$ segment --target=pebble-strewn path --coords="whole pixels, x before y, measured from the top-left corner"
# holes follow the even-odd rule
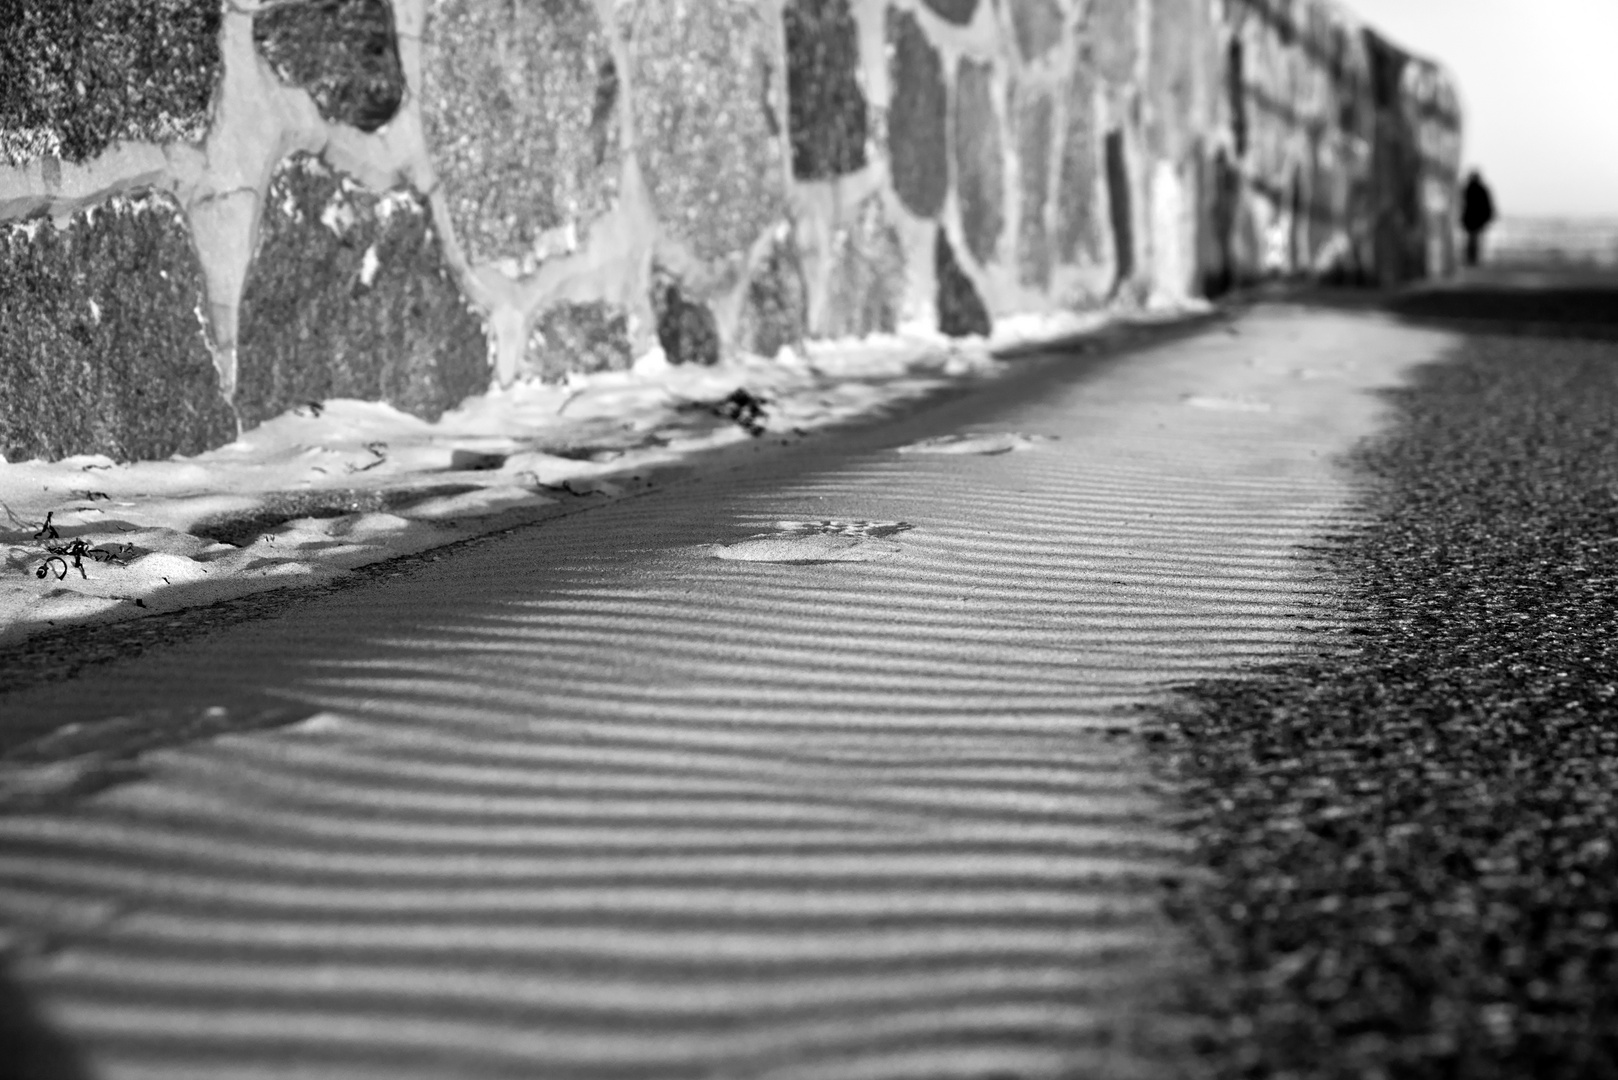
[[[1480,332],[1396,395],[1396,422],[1355,456],[1368,482],[1361,523],[1323,553],[1321,566],[1359,617],[1351,653],[1281,666],[1262,677],[1202,682],[1188,695],[1171,748],[1175,777],[1189,786],[1198,840],[1216,875],[1185,911],[1224,960],[1220,977],[1200,984],[1229,1012],[1220,1076],[1590,1078],[1618,1076],[1618,481],[1618,340],[1524,335],[1518,326],[1508,337]],[[1496,297],[1456,291],[1441,309],[1490,318]],[[1519,293],[1509,313],[1562,307],[1560,295]],[[1588,309],[1616,294],[1590,291],[1579,300]]]
[[[1443,340],[1372,317],[1265,309],[1196,339],[1110,359],[1037,361],[976,397],[456,552],[431,568],[0,701],[0,710],[162,725],[289,703],[300,722],[149,750],[131,763],[59,762],[0,821],[0,905],[13,981],[98,1074],[110,1078],[618,1078],[1163,1077],[1183,1064],[1188,1030],[1163,1000],[1189,954],[1160,909],[1163,881],[1188,871],[1134,737],[1132,706],[1175,684],[1292,653],[1317,591],[1293,552],[1344,506],[1349,492],[1333,460],[1380,415],[1364,388],[1387,384]],[[910,453],[898,449],[962,430],[994,436]]]

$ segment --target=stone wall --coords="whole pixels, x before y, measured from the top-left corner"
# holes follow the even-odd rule
[[[1323,0],[189,0],[0,0],[0,452],[9,460],[97,452],[128,459],[199,451],[303,402],[336,395],[381,400],[430,419],[493,382],[620,368],[656,346],[674,363],[710,363],[737,349],[770,356],[809,337],[861,336],[916,320],[949,334],[983,334],[1006,314],[1181,300],[1269,274],[1309,272],[1382,282],[1445,270],[1453,261],[1451,196],[1459,142],[1453,91],[1439,69],[1403,53]]]
[[[1460,115],[1454,87],[1439,66],[1405,52],[1337,7],[1303,0],[1224,0],[1217,117],[1205,143],[1202,192],[1207,233],[1201,252],[1203,289],[1208,295],[1269,274],[1312,274],[1333,280],[1386,285],[1454,270],[1460,160]]]

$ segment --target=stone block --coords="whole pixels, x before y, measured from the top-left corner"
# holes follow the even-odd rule
[[[1123,132],[1116,129],[1107,133],[1105,140],[1105,172],[1107,187],[1109,218],[1113,241],[1116,281],[1119,286],[1133,276],[1135,268],[1134,230],[1132,220],[1131,187]]]
[[[1055,249],[1058,262],[1070,265],[1080,261],[1098,262],[1102,255],[1100,219],[1097,204],[1102,146],[1097,121],[1092,75],[1080,58],[1068,85],[1055,211]]]
[[[880,195],[871,195],[857,207],[852,223],[834,232],[831,275],[823,331],[829,337],[861,337],[874,333],[890,333],[896,330],[906,284],[905,256],[901,238],[886,216]]]
[[[626,313],[607,302],[564,302],[548,308],[537,320],[528,344],[528,364],[531,371],[548,380],[558,380],[570,373],[584,374],[627,369],[632,365],[634,357],[629,337]]]
[[[1236,155],[1239,160],[1247,155],[1249,144],[1249,127],[1247,111],[1247,80],[1244,48],[1240,39],[1233,36],[1226,50],[1224,89]]]
[[[957,193],[963,233],[969,251],[982,265],[992,261],[1005,223],[1004,150],[994,99],[994,69],[992,65],[963,58],[958,67],[955,106],[954,142],[957,176]]]
[[[1038,60],[1060,43],[1063,24],[1063,12],[1054,0],[1014,0],[1009,5],[1015,37],[1022,57],[1029,62]]]
[[[948,97],[940,57],[913,14],[888,8],[886,23],[891,88],[887,124],[891,181],[896,194],[907,209],[921,218],[935,217],[942,207],[950,185],[946,130]]]
[[[203,280],[184,215],[167,194],[143,193],[123,197],[71,216],[60,228],[43,217],[0,227],[0,446],[0,454],[13,461],[96,453],[120,460],[160,459],[175,453],[194,454],[235,439],[236,419],[222,395],[203,313],[206,308]]]
[[[253,36],[257,49],[283,82],[308,91],[324,119],[370,132],[388,123],[396,114],[406,86],[399,60],[393,18],[387,0],[295,0],[260,10],[253,18]]]
[[[425,134],[458,239],[473,263],[514,259],[518,272],[529,272],[548,255],[583,244],[593,222],[610,209],[617,197],[620,173],[619,80],[607,33],[593,0],[434,0],[429,9],[423,40],[421,108]]]
[[[668,362],[675,365],[690,363],[706,366],[717,363],[720,357],[720,343],[716,319],[710,309],[702,303],[687,298],[677,277],[660,267],[653,267],[651,300],[656,322],[657,337]]]
[[[793,172],[798,180],[820,180],[855,172],[866,166],[867,102],[857,77],[860,63],[858,29],[847,0],[792,0],[784,10],[789,111]]]
[[[0,4],[0,163],[15,165],[41,158],[60,158],[78,163],[96,157],[116,141],[199,141],[207,130],[212,96],[221,74],[221,0],[7,0]]]
[[[944,230],[941,226],[937,232],[934,254],[938,327],[940,332],[950,336],[989,335],[992,327],[987,309],[972,281],[961,268]]]
[[[941,18],[956,25],[969,25],[976,16],[979,0],[924,0],[925,7]]]
[[[1216,89],[1204,82],[1214,74],[1202,61],[1212,44],[1213,32],[1208,23],[1207,5],[1199,0],[1154,0],[1150,7],[1151,26],[1148,35],[1148,94],[1152,119],[1147,129],[1154,154],[1180,161],[1190,149],[1196,130],[1209,122],[1201,107],[1203,93]]]
[[[742,347],[760,356],[773,357],[784,347],[799,344],[804,338],[807,327],[807,293],[800,254],[789,230],[783,228],[776,235],[754,269],[748,283],[738,339]]]
[[[304,402],[339,397],[383,401],[431,420],[489,384],[488,348],[482,320],[470,310],[445,265],[426,199],[406,187],[376,195],[310,155],[298,153],[282,163],[272,181],[240,308],[236,405],[245,425],[257,424]]]
[[[1104,82],[1117,86],[1124,86],[1134,82],[1141,48],[1140,37],[1139,0],[1092,0],[1081,25],[1081,36],[1087,47],[1089,61],[1095,72]]]
[[[632,63],[638,160],[655,208],[664,225],[701,259],[716,261],[742,256],[786,208],[786,171],[782,105],[777,81],[783,66],[779,53],[780,36],[749,0],[635,0],[619,9]]]
[[[1052,265],[1051,246],[1046,224],[1050,192],[1051,154],[1054,138],[1054,104],[1049,94],[1042,91],[1033,91],[1020,102],[1018,112],[1018,151],[1020,170],[1020,212],[1018,232],[1018,259],[1019,281],[1027,286],[1043,289],[1050,285]]]

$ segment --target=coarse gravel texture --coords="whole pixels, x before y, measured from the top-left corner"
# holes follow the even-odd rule
[[[914,14],[889,7],[886,14],[885,27],[891,94],[886,121],[888,166],[893,190],[904,207],[919,218],[932,218],[942,212],[949,189],[948,120],[948,91],[945,83],[943,61]]]
[[[1055,195],[1053,234],[1056,258],[1059,263],[1070,265],[1080,261],[1100,261],[1104,255],[1099,209],[1103,202],[1100,191],[1098,166],[1101,158],[1101,141],[1097,112],[1098,76],[1086,59],[1089,54],[1081,49],[1078,62],[1073,65],[1064,89],[1067,98]]]
[[[1580,336],[1611,336],[1618,327],[1618,293],[1597,283],[1583,285],[1558,281],[1547,283],[1548,287],[1525,288],[1485,281],[1458,288],[1416,289],[1393,298],[1388,307],[1397,313],[1411,319],[1455,319],[1510,323],[1537,333],[1574,331]]]
[[[1165,772],[1183,786],[1188,826],[1213,877],[1179,896],[1174,909],[1215,959],[1221,978],[1198,990],[1224,1032],[1208,1054],[1219,1075],[1231,1077],[1612,1077],[1618,1068],[1618,727],[1618,350],[1610,341],[1478,335],[1389,395],[1394,423],[1352,456],[1364,482],[1357,519],[1313,554],[1336,587],[1349,632],[1299,663],[1186,688],[1153,741]]]
[[[17,165],[43,158],[87,162],[120,140],[162,143],[200,140],[207,130],[213,93],[221,72],[220,34],[222,9],[217,0],[0,0],[0,164]]]
[[[574,302],[563,301],[552,306],[539,315],[529,339],[526,362],[529,371],[549,381],[562,381],[570,372],[585,373],[629,369],[635,360],[629,334],[627,313],[604,301]]]
[[[1020,53],[1024,60],[1030,63],[1036,62],[1061,42],[1064,16],[1061,7],[1053,0],[1021,0],[1007,7]]]
[[[591,0],[559,0],[483,3],[472,0],[440,0],[429,7],[422,39],[421,84],[417,90],[424,132],[456,237],[473,263],[503,263],[507,270],[530,274],[544,259],[586,244],[593,225],[617,204],[620,171],[620,76],[611,48],[611,31]]]
[[[1035,88],[1017,107],[1017,149],[1020,177],[1020,202],[1018,222],[1017,259],[1019,282],[1026,287],[1048,289],[1051,281],[1052,255],[1047,222],[1050,216],[1051,160],[1055,136],[1055,110],[1052,95]]]
[[[1077,30],[1082,43],[1087,49],[1088,64],[1103,82],[1119,87],[1130,85],[1136,77],[1141,42],[1139,6],[1140,0],[1094,0],[1085,11]]]
[[[925,6],[934,13],[946,21],[960,25],[968,25],[975,19],[979,0],[924,0]]]
[[[253,17],[254,44],[282,81],[308,91],[325,120],[352,125],[366,132],[378,130],[394,118],[405,92],[405,80],[399,60],[392,12],[386,0],[307,0],[259,10]]]
[[[957,196],[962,231],[968,251],[981,265],[995,261],[997,245],[1005,225],[1005,155],[996,108],[993,64],[963,58],[958,65],[954,103],[954,138]]]
[[[241,304],[235,407],[245,426],[253,426],[308,402],[341,397],[383,401],[430,421],[489,385],[488,350],[482,318],[470,308],[443,259],[440,241],[425,197],[405,186],[377,194],[312,155],[300,152],[284,160],[271,183]]]
[[[204,283],[183,209],[170,194],[144,188],[70,215],[57,227],[42,217],[0,226],[0,409],[0,457],[12,462],[100,453],[119,461],[198,453],[234,440],[238,421],[221,392],[209,335],[198,313],[204,306]]]
[[[847,0],[793,0],[782,12],[786,50],[789,128],[794,176],[800,180],[822,180],[857,172],[867,166],[868,105],[859,80],[859,29]]]
[[[656,318],[656,333],[668,363],[676,365],[687,363],[710,366],[720,360],[720,338],[716,320],[711,310],[702,303],[687,297],[678,278],[659,267],[653,267],[651,305]]]
[[[1135,248],[1128,165],[1126,158],[1126,145],[1122,130],[1116,129],[1107,133],[1104,141],[1108,212],[1113,242],[1113,259],[1116,270],[1115,283],[1121,287],[1135,272]]]
[[[819,331],[827,337],[861,337],[874,333],[891,333],[897,328],[906,285],[906,264],[902,241],[878,193],[864,198],[834,235],[828,295]]]
[[[801,254],[790,230],[783,228],[772,237],[768,247],[757,261],[747,286],[740,322],[739,335],[743,347],[760,356],[773,357],[784,347],[800,345],[807,334],[808,300]]]
[[[756,5],[740,0],[714,0],[701,4],[677,5],[661,0],[640,0],[619,6],[617,21],[630,58],[637,162],[662,227],[685,244],[698,259],[717,263],[742,258],[764,231],[786,214],[789,158],[782,31],[765,19]]]
[[[952,336],[989,335],[993,326],[986,307],[973,282],[962,269],[944,230],[941,226],[936,234],[934,254],[938,327],[941,333]]]

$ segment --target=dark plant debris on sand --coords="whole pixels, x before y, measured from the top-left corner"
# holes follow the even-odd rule
[[[54,523],[54,511],[50,511],[32,535],[32,540],[40,545],[43,551],[42,560],[34,571],[36,577],[42,580],[53,576],[58,581],[66,579],[70,570],[77,571],[81,578],[88,580],[88,574],[84,564],[85,559],[101,563],[115,563],[127,560],[135,550],[127,544],[116,548],[99,545],[92,546],[80,538],[63,539]],[[7,506],[7,514],[14,522],[27,528],[33,526],[19,521]]]
[[[1409,387],[1389,393],[1396,414],[1388,431],[1357,450],[1355,464],[1365,480],[1359,523],[1319,554],[1350,617],[1350,645],[1251,676],[1190,686],[1150,742],[1162,768],[1184,791],[1186,823],[1212,876],[1179,892],[1173,909],[1210,955],[1219,977],[1192,989],[1216,1024],[1207,1059],[1220,1077],[1357,1078],[1586,1078],[1618,1076],[1618,502],[1618,353],[1610,343],[1515,336],[1469,338],[1451,359],[1419,370]]]
[[[685,402],[678,406],[679,411],[695,411],[704,412],[735,423],[754,437],[762,436],[766,430],[765,418],[768,400],[743,388],[738,388],[726,397],[718,400]]]

